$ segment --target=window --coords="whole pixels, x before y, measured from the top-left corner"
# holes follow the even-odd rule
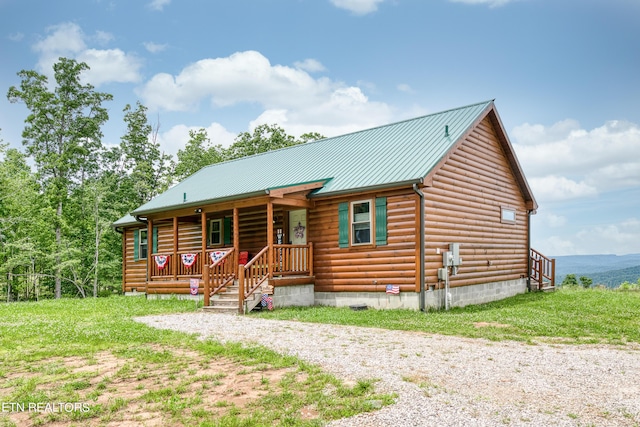
[[[347,248],[351,246],[366,245],[371,245],[375,244],[376,246],[387,245],[387,197],[376,197],[374,206],[374,200],[362,200],[350,202],[342,202],[338,204],[338,244],[340,248]]]
[[[501,222],[506,223],[515,223],[516,221],[516,212],[514,209],[510,208],[502,207],[501,210]]]
[[[371,201],[357,201],[351,203],[351,210],[352,216],[351,220],[352,228],[352,235],[351,237],[352,245],[367,244],[371,244]]]
[[[139,247],[138,251],[140,260],[141,259],[146,259],[148,254],[148,231],[146,230],[141,230],[143,229],[139,230]]]
[[[219,246],[223,244],[224,240],[224,234],[223,219],[216,219],[210,221],[209,236],[209,244],[212,246]]]

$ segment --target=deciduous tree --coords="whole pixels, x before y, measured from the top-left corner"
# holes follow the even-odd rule
[[[174,171],[174,180],[179,181],[191,175],[206,166],[223,161],[225,157],[224,150],[220,144],[214,146],[210,140],[205,129],[202,128],[196,131],[191,129],[189,132],[190,138],[184,149],[177,151],[177,160]]]
[[[22,135],[27,154],[32,157],[35,163],[39,180],[46,195],[56,212],[51,221],[56,237],[55,260],[56,264],[55,297],[61,297],[61,272],[64,220],[63,211],[71,191],[83,178],[82,174],[95,167],[95,153],[100,152],[102,134],[101,127],[108,119],[107,109],[102,106],[103,102],[111,100],[110,94],[95,91],[93,85],[81,83],[82,72],[89,69],[88,64],[61,57],[54,67],[55,88],[50,91],[47,77],[32,70],[22,70],[17,74],[22,80],[19,88],[14,86],[10,87],[7,96],[10,102],[23,102],[30,111]]]

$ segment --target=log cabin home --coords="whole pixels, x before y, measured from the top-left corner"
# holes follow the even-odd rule
[[[488,302],[531,290],[554,288],[554,263],[530,246],[530,219],[538,207],[492,100],[409,120],[212,165],[202,169],[113,224],[123,236],[123,292],[154,296],[191,294],[204,299],[204,307],[245,313],[258,305],[321,305],[384,308],[436,309]]]

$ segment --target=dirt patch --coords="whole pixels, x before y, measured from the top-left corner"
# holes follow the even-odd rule
[[[138,426],[189,425],[193,422],[197,423],[197,415],[206,413],[207,418],[242,412],[274,389],[287,374],[297,371],[297,368],[275,368],[263,365],[247,366],[235,361],[223,358],[210,359],[194,351],[152,345],[142,349],[162,354],[167,360],[163,362],[150,362],[140,358],[122,357],[107,351],[98,353],[90,357],[54,358],[37,362],[28,370],[24,369],[4,378],[0,387],[0,402],[10,401],[20,386],[20,378],[36,380],[37,385],[31,394],[53,397],[56,402],[78,403],[80,408],[67,412],[63,406],[42,411],[18,408],[0,413],[0,426],[4,417],[17,425],[40,424],[48,426],[89,425]],[[313,408],[307,407],[300,416],[306,419],[316,418],[318,414]],[[177,419],[173,417],[176,413],[180,414]]]

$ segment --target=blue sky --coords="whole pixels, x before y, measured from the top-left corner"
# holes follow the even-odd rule
[[[166,152],[174,154],[187,142],[189,129],[206,128],[213,142],[229,145],[237,134],[263,123],[277,123],[293,135],[314,131],[331,136],[495,98],[496,105],[540,207],[532,223],[532,246],[549,255],[613,253],[640,253],[640,2],[636,0],[187,0],[82,0],[66,1],[0,0],[0,138],[16,147],[21,145],[21,133],[27,112],[24,106],[6,101],[8,87],[20,84],[16,72],[30,68],[51,76],[51,66],[61,55],[86,62],[91,68],[84,78],[99,90],[114,94],[103,142],[116,145],[125,130],[121,109],[139,100],[150,109],[150,121],[159,125],[159,141]]]

